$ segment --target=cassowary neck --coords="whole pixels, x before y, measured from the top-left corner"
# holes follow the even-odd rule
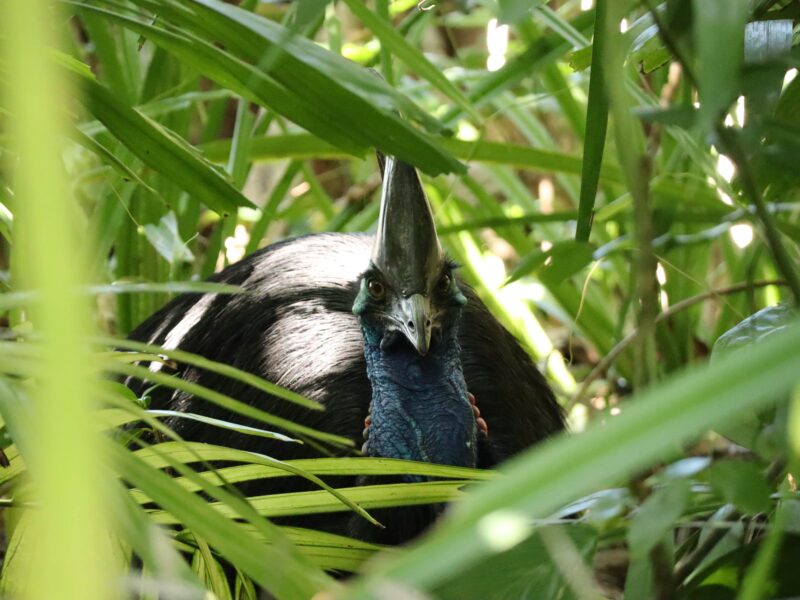
[[[422,461],[443,464],[474,467],[476,463],[476,426],[463,375],[457,333],[457,317],[453,317],[450,323],[443,324],[442,331],[436,334],[429,353],[423,358],[404,340],[394,344],[386,350],[380,349],[380,341],[368,325],[363,324],[367,373],[372,386],[371,421],[366,448],[368,455]]]

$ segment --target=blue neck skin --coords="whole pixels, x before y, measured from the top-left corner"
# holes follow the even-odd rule
[[[403,459],[458,466],[475,467],[477,458],[477,429],[463,374],[457,337],[458,310],[451,317],[434,336],[428,355],[422,358],[406,340],[397,340],[384,350],[379,346],[384,333],[362,320],[368,376],[372,386],[371,423],[365,448],[368,456]]]

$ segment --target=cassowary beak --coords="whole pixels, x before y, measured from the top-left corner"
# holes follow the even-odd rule
[[[400,310],[402,314],[403,333],[421,356],[425,356],[429,350],[431,335],[431,309],[429,300],[421,294],[413,294],[412,296],[402,299],[400,303]]]
[[[399,296],[392,304],[392,321],[401,324],[400,329],[421,355],[426,355],[430,346],[432,319],[429,293],[441,275],[444,262],[444,255],[435,228],[433,216],[416,171],[412,166],[393,157],[386,157],[385,162],[379,222],[371,259],[374,266],[380,270],[389,285]]]

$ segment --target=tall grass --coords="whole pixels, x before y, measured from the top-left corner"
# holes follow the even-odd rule
[[[86,340],[93,327],[87,297],[78,291],[88,281],[86,239],[62,160],[68,128],[65,98],[71,97],[71,83],[53,61],[53,48],[60,46],[62,16],[58,4],[45,0],[11,0],[2,7],[5,73],[3,89],[10,115],[11,154],[5,160],[14,163],[15,217],[14,287],[35,292],[26,320],[37,339],[36,358],[27,391],[30,398],[3,396],[8,428],[27,457],[31,481],[25,500],[36,506],[23,543],[29,546],[30,570],[16,582],[15,594],[23,598],[105,600],[116,596],[111,583],[117,579],[107,516],[108,475],[101,456],[97,421],[97,366]]]
[[[477,2],[467,13],[443,4],[419,11],[414,0],[277,3],[244,0],[237,5],[210,0],[6,0],[2,5],[2,169],[0,184],[0,405],[7,435],[0,435],[0,487],[7,544],[0,585],[8,597],[54,598],[175,597],[255,600],[259,586],[279,598],[379,598],[409,588],[440,598],[593,598],[602,592],[591,566],[596,557],[624,547],[626,580],[602,591],[607,597],[687,599],[723,586],[730,597],[799,593],[782,558],[797,550],[798,326],[792,300],[797,297],[800,79],[796,75],[798,16],[792,2],[727,0],[626,3],[603,0]],[[354,457],[281,462],[267,456],[180,440],[160,421],[174,413],[153,410],[112,379],[133,374],[225,408],[228,420],[182,415],[208,426],[293,444],[295,439],[346,446],[348,441],[275,418],[268,406],[253,407],[211,389],[136,365],[139,360],[195,365],[312,409],[317,405],[250,374],[189,354],[120,339],[175,292],[239,293],[238,289],[198,281],[269,242],[314,231],[370,231],[377,218],[378,173],[367,157],[375,147],[419,166],[445,244],[483,300],[543,367],[569,414],[574,432],[516,457],[497,473]],[[430,534],[399,552],[309,529],[277,527],[269,519],[319,511],[360,513],[395,503],[446,502],[456,504]],[[227,485],[275,477],[301,477],[317,487],[310,492],[244,498]],[[427,474],[434,482],[338,490],[322,481],[330,475]],[[746,448],[748,461],[731,460],[730,444],[711,428]],[[152,433],[140,438],[116,428],[136,421]],[[330,570],[358,572],[346,585],[334,582]],[[793,413],[784,402],[794,387]],[[379,66],[385,81],[365,69]]]

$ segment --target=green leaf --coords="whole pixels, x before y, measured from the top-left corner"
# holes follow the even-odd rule
[[[436,587],[434,597],[438,600],[489,599],[494,600],[529,600],[551,598],[573,599],[582,597],[571,594],[567,583],[574,582],[574,559],[578,558],[587,564],[591,563],[597,540],[597,532],[590,526],[577,523],[564,526],[548,526],[514,548],[497,554],[464,573]],[[570,557],[570,571],[560,571],[552,557],[565,548],[552,544],[552,539],[566,541],[565,547],[574,549],[575,555]]]
[[[700,103],[699,117],[701,126],[706,130],[720,118],[721,114],[733,101],[738,87],[740,68],[743,59],[745,23],[749,12],[749,2],[745,0],[693,0],[694,28],[694,38],[697,50]]]
[[[200,536],[194,535],[193,537],[198,549],[193,556],[192,567],[204,581],[206,589],[211,592],[216,600],[233,600],[224,570],[222,566],[214,556],[208,545]]]
[[[627,540],[632,558],[643,558],[659,543],[670,533],[674,524],[682,514],[688,503],[690,491],[688,482],[681,480],[676,480],[656,490],[645,501],[637,511],[630,523],[627,534]]]
[[[545,4],[545,0],[498,0],[499,10],[498,18],[500,22],[510,24],[516,23],[536,7]]]
[[[773,110],[780,97],[786,68],[779,59],[789,54],[793,41],[793,20],[777,19],[765,21],[756,21],[747,24],[745,29],[744,56],[747,67],[743,84],[745,96],[747,100],[747,108],[751,115],[768,116]]]
[[[439,235],[447,235],[462,231],[472,231],[489,227],[497,229],[501,228],[540,223],[561,223],[570,221],[574,221],[577,217],[577,211],[561,211],[550,213],[530,213],[517,216],[491,217],[473,220],[437,227],[437,231]]]
[[[573,49],[574,45],[573,41],[563,38],[560,32],[545,34],[535,42],[529,45],[524,52],[508,60],[504,66],[498,70],[484,75],[478,83],[469,90],[467,96],[473,105],[477,107],[488,102],[510,87],[514,86],[523,78],[530,77],[546,66],[554,63],[566,52]],[[578,31],[588,31],[594,24],[594,11],[586,11],[580,13],[571,21],[570,26]],[[460,107],[455,107],[446,113],[442,120],[447,125],[456,122],[461,116],[463,112]],[[547,9],[543,6],[542,15],[547,14]]]
[[[745,514],[753,514],[767,511],[770,506],[770,498],[771,490],[766,481],[761,469],[754,463],[742,461],[726,460],[715,464],[707,471],[707,478],[712,487],[725,501],[734,505]]]
[[[256,453],[214,445],[185,442],[165,442],[160,444],[138,450],[137,455],[148,464],[156,468],[165,468],[173,461],[185,464],[218,461],[245,463],[231,467],[226,467],[202,473],[204,478],[217,483],[222,479],[231,483],[290,476],[300,473],[323,477],[365,475],[369,476],[386,475],[416,475],[441,478],[455,478],[469,480],[488,480],[496,477],[495,472],[390,459],[381,459],[361,457],[341,457],[333,459],[322,458],[279,461]],[[200,489],[196,482],[180,478],[175,480],[188,490],[195,491]]]
[[[630,508],[632,502],[630,491],[626,488],[608,488],[593,493],[561,508],[552,516],[556,518],[567,518],[583,511],[585,520],[595,526],[600,526],[620,515]]]
[[[796,386],[792,394],[790,401],[787,419],[787,431],[790,448],[794,456],[795,461],[800,460],[800,386]],[[800,521],[797,526],[800,528]]]
[[[764,308],[743,320],[719,337],[714,344],[712,352],[712,359],[716,359],[736,349],[762,343],[766,341],[769,337],[787,330],[791,327],[797,315],[797,311],[788,304],[781,304],[775,306]]]
[[[605,13],[607,0],[597,0],[592,62],[588,96],[583,158],[581,173],[581,184],[575,240],[579,242],[587,242],[589,239],[607,131],[609,106],[606,88],[605,65],[606,42],[605,37]]]
[[[580,157],[565,154],[526,146],[483,141],[471,142],[454,139],[447,140],[441,139],[442,145],[454,154],[465,160],[510,165],[545,172],[556,172],[576,174],[580,174],[582,166],[582,161]],[[621,175],[617,169],[609,167],[602,169],[600,176],[612,181],[621,181]]]
[[[485,141],[468,141],[442,137],[434,139],[446,150],[456,157],[469,162],[480,162],[490,164],[508,165],[549,174],[554,172],[579,175],[582,168],[582,161],[580,157],[563,153],[520,145]],[[295,159],[318,158],[338,158],[344,156],[343,152],[319,139],[307,134],[288,134],[259,137],[254,139],[251,146],[251,160],[275,160],[290,157]],[[227,159],[231,140],[220,140],[203,146],[204,154],[211,160],[222,162]],[[620,183],[622,177],[619,169],[612,165],[604,165],[600,172],[600,178],[606,182]]]
[[[513,282],[535,271],[543,283],[549,286],[553,286],[578,272],[592,261],[595,247],[587,242],[579,242],[567,240],[556,242],[547,252],[537,249],[521,259],[519,264],[510,275],[506,284]]]
[[[113,524],[117,533],[136,553],[150,573],[164,584],[189,593],[197,593],[203,586],[171,543],[165,531],[150,521],[144,509],[133,502],[128,491],[119,482],[115,482],[112,488],[112,497],[111,508],[114,519]]]
[[[9,244],[13,243],[11,232],[13,224],[13,215],[4,203],[0,200],[0,233],[6,241]]]
[[[331,0],[306,0],[303,2],[298,2],[292,5],[293,11],[289,23],[293,32],[301,32],[324,17],[325,11]]]
[[[633,113],[641,119],[645,121],[686,128],[693,126],[698,112],[693,106],[673,106],[668,108],[644,107],[636,108]]]
[[[653,597],[652,588],[652,563],[648,557],[643,557],[639,558],[632,558],[627,571],[625,580],[624,595],[625,600],[647,600]]]
[[[25,584],[33,575],[33,556],[37,549],[33,534],[32,524],[33,511],[25,510],[19,518],[12,532],[9,532],[8,544],[3,563],[2,577],[0,577],[0,592],[7,596],[18,596],[25,593]]]
[[[145,224],[143,228],[146,237],[158,252],[169,264],[173,265],[179,262],[193,262],[194,256],[185,243],[180,237],[178,230],[177,218],[174,212],[170,211],[161,218],[158,224]]]
[[[643,71],[648,74],[665,65],[673,58],[672,54],[661,42],[657,37],[652,37],[638,50],[634,54],[635,59],[641,62]]]
[[[278,433],[210,417],[203,415],[180,411],[166,410],[148,410],[147,414],[157,417],[163,418],[184,419],[191,420],[211,426],[231,431],[245,435],[249,435],[287,442],[301,443],[300,441]]]
[[[197,486],[195,489],[204,491],[215,490],[218,485],[227,485],[218,471],[206,463],[202,454],[216,447],[205,444],[194,444],[180,441],[146,447],[149,454],[143,451],[137,452],[137,457],[146,461],[152,467],[154,460],[147,460],[151,455],[164,466],[176,468],[182,473],[191,473],[183,476]],[[298,476],[321,488],[327,493],[366,520],[376,525],[377,521],[363,509],[316,476],[307,472],[293,464],[256,453],[231,449],[226,455],[230,461],[230,454],[237,459],[282,471],[284,475]],[[186,471],[184,462],[176,459],[172,445],[178,445],[183,453],[189,453],[186,463],[201,462],[208,466],[210,478],[206,479],[193,471]],[[138,416],[140,420],[173,439],[177,437],[167,428],[157,422],[151,412],[129,407],[130,412]],[[150,498],[138,498],[142,502],[149,502]],[[233,510],[240,510],[232,505]]]
[[[146,37],[178,58],[215,81],[249,100],[271,108],[323,139],[338,147],[347,154],[361,156],[366,152],[367,141],[354,130],[348,131],[337,125],[337,120],[329,118],[318,104],[312,104],[292,93],[262,70],[252,66],[218,47],[186,31],[179,34],[120,13],[79,2],[67,2],[83,13],[102,16]]]
[[[346,438],[312,429],[298,424],[286,419],[272,415],[260,409],[190,381],[160,372],[151,371],[147,368],[134,365],[129,365],[108,360],[105,364],[109,371],[166,386],[206,400],[231,411],[259,421],[274,427],[278,427],[300,436],[304,436],[337,445],[352,446],[352,441]]]
[[[792,307],[783,304],[763,309],[745,319],[719,337],[712,348],[712,362],[739,348],[759,345],[772,336],[786,330],[791,324],[797,312]],[[771,434],[770,427],[782,414],[769,411],[748,411],[742,414],[738,420],[725,426],[714,427],[718,432],[741,446],[759,452],[763,450],[769,454],[771,444],[765,437]]]
[[[795,77],[783,91],[776,107],[775,114],[776,120],[782,123],[793,127],[800,128],[800,111],[797,111],[797,106],[800,105],[800,77]]]
[[[364,509],[371,509],[445,503],[458,499],[462,494],[459,489],[464,486],[464,482],[424,482],[422,483],[376,485],[347,488],[338,488],[336,492]],[[269,518],[347,511],[352,509],[326,490],[289,493],[249,497],[247,502],[261,515]],[[151,515],[154,521],[161,524],[172,524],[184,521],[180,512],[153,511]],[[224,503],[213,503],[209,506],[222,515],[232,518],[237,516],[236,509]]]
[[[305,556],[313,563],[324,570],[336,570],[350,572],[356,572],[361,565],[378,551],[383,550],[387,553],[391,553],[392,549],[364,542],[351,538],[309,529],[290,527],[281,527],[282,532],[298,549]]]
[[[706,456],[692,456],[672,463],[666,467],[659,477],[665,480],[678,479],[683,479],[691,477],[704,470],[711,464],[711,459]]]
[[[234,6],[211,0],[196,0],[190,4],[184,1],[183,6],[192,6],[192,11],[196,11],[190,18],[191,22],[219,33],[229,33],[237,32],[243,37],[238,40],[227,34],[224,39],[255,62],[261,62],[265,56],[274,61],[269,70],[274,69],[276,78],[300,95],[304,86],[308,86],[312,81],[298,81],[298,75],[306,74],[317,80],[319,75],[324,75],[319,93],[324,94],[339,88],[347,89],[356,99],[371,101],[357,103],[379,107],[385,111],[399,110],[433,130],[438,130],[442,127],[436,120],[407,98],[364,69],[358,68],[338,55],[328,52],[312,41],[293,34],[272,21]],[[139,4],[154,5],[144,0],[136,0]],[[163,0],[154,4],[163,6],[167,5]],[[246,47],[247,42],[253,42],[254,46]],[[198,17],[207,19],[203,24]],[[292,73],[289,67],[298,68]]]
[[[85,78],[81,81],[83,92],[82,100],[90,112],[107,127],[112,134],[145,164],[191,194],[221,215],[233,214],[238,206],[253,207],[252,203],[231,185],[217,170],[185,142],[179,142],[176,136],[124,103],[108,90],[91,79]]]
[[[107,456],[112,461],[123,477],[144,491],[164,509],[180,515],[180,521],[203,537],[223,555],[243,570],[256,581],[278,597],[309,597],[330,583],[327,577],[309,563],[286,541],[282,539],[277,528],[270,528],[272,545],[261,543],[235,522],[231,521],[209,506],[205,500],[175,485],[167,475],[147,465],[130,453],[113,443],[109,443]],[[281,564],[280,571],[270,567],[275,564]]]
[[[539,270],[538,275],[542,282],[549,286],[553,286],[579,272],[593,260],[595,245],[584,242],[556,243],[548,252],[549,262],[545,261],[544,266]]]
[[[585,70],[592,66],[593,60],[593,48],[589,45],[569,53],[568,56],[569,65],[575,72]]]
[[[742,410],[771,403],[797,381],[800,370],[800,324],[796,321],[788,330],[772,336],[757,348],[748,348],[721,359],[710,366],[692,369],[640,395],[618,416],[577,436],[564,436],[534,448],[506,463],[501,471],[508,476],[490,484],[478,487],[441,522],[435,532],[417,544],[413,551],[384,562],[352,586],[343,598],[365,600],[370,597],[369,588],[388,578],[400,584],[430,589],[492,555],[494,551],[480,531],[486,516],[499,511],[510,512],[521,519],[544,518],[564,504],[612,480],[621,478],[662,458],[681,442],[693,438],[718,422],[735,420]]]
[[[178,281],[159,283],[134,283],[123,281],[117,281],[110,284],[85,286],[80,292],[88,295],[103,294],[159,293],[169,292],[174,293],[200,293],[233,294],[245,293],[244,289],[238,286],[204,281]],[[39,297],[39,293],[32,291],[22,291],[11,293],[0,294],[0,310],[5,310],[9,308],[29,305]]]
[[[96,139],[87,135],[82,129],[77,128],[70,132],[76,141],[84,147],[93,152],[104,161],[117,171],[122,177],[138,183],[144,189],[158,197],[158,192],[150,186],[136,173],[117,157],[112,151],[107,148]]]
[[[245,289],[239,286],[206,281],[168,281],[156,283],[142,283],[123,281],[115,281],[109,284],[87,286],[86,291],[89,294],[170,293],[219,294],[240,294],[247,293]]]
[[[353,14],[357,17],[380,39],[381,45],[402,61],[416,73],[457,104],[474,119],[480,121],[480,116],[460,90],[447,79],[440,69],[431,64],[422,53],[411,45],[394,29],[384,20],[368,9],[361,0],[343,0]]]
[[[165,356],[176,361],[201,368],[247,384],[277,397],[313,410],[323,410],[323,406],[317,402],[306,398],[292,391],[267,381],[258,376],[229,365],[208,359],[204,357],[178,349],[165,349],[159,346],[128,339],[122,340],[111,338],[98,338],[97,342],[108,346],[129,349],[147,353],[153,353]]]
[[[464,167],[433,140],[415,129],[397,114],[398,109],[410,118],[422,123],[432,131],[441,131],[441,124],[415,104],[370,73],[269,20],[235,6],[209,0],[198,0],[176,4],[163,0],[135,0],[137,4],[160,14],[164,14],[200,38],[211,39],[223,44],[228,52],[266,72],[302,102],[311,106],[324,106],[326,117],[351,134],[391,155],[397,156],[432,175],[449,172],[464,172]]]

